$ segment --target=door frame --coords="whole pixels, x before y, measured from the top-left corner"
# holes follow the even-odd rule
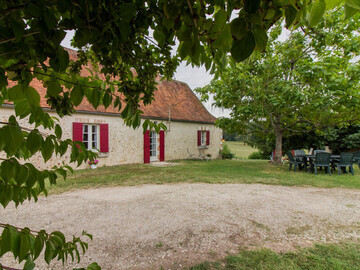
[[[149,146],[150,156],[150,162],[154,162],[158,161],[158,137],[156,132],[154,131],[150,131],[149,135],[150,139],[150,148]],[[155,155],[151,155],[152,154],[152,150],[155,150]],[[154,138],[154,142],[152,142],[152,138],[153,140]],[[154,147],[155,147],[155,149],[151,148]],[[153,135],[153,138],[152,137]]]

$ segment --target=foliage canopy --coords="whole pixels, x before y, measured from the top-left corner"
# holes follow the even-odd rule
[[[284,40],[279,39],[282,29],[280,22],[270,30],[270,41],[265,52],[258,57],[254,56],[243,62],[239,63],[230,62],[229,66],[222,74],[221,79],[215,79],[207,86],[199,90],[205,97],[209,93],[215,94],[216,105],[230,109],[232,119],[221,119],[219,124],[226,129],[245,132],[249,131],[249,122],[252,122],[252,131],[273,134],[276,138],[275,150],[279,162],[281,154],[282,137],[288,134],[306,132],[316,130],[320,132],[324,128],[330,126],[344,126],[360,122],[359,65],[356,59],[360,53],[360,39],[357,33],[359,26],[359,15],[355,16],[347,22],[341,21],[341,12],[337,10],[328,14],[316,27],[309,29],[301,27],[290,32],[288,37]]]
[[[113,106],[121,111],[121,116],[129,126],[136,128],[141,124],[139,103],[148,104],[152,101],[156,74],[170,78],[181,59],[196,65],[203,65],[214,73],[226,65],[228,51],[237,62],[246,59],[256,50],[263,51],[267,43],[267,30],[284,16],[287,28],[303,20],[314,26],[326,9],[330,9],[344,1],[322,0],[312,1],[292,0],[288,1],[276,0],[233,1],[215,0],[206,1],[200,0],[159,1],[151,0],[104,1],[100,0],[22,0],[12,1],[0,0],[0,105],[14,106],[15,114],[5,121],[1,122],[0,137],[1,164],[0,169],[0,202],[5,208],[11,201],[18,205],[27,199],[36,199],[43,192],[46,196],[45,179],[56,185],[57,176],[65,177],[72,168],[66,164],[49,170],[40,170],[31,163],[31,157],[39,153],[46,162],[53,155],[63,156],[67,151],[71,152],[70,162],[79,164],[95,158],[95,154],[85,149],[82,143],[63,138],[61,129],[56,120],[40,107],[40,94],[30,84],[36,78],[47,88],[46,101],[60,117],[74,113],[76,107],[86,98],[94,108]],[[0,256],[10,251],[18,261],[26,261],[24,269],[34,269],[34,261],[43,249],[46,262],[56,259],[64,260],[75,255],[79,257],[79,248],[85,251],[88,245],[76,237],[68,243],[60,232],[36,232],[1,223],[3,229],[0,247]],[[79,50],[77,59],[70,59],[69,53],[60,45],[69,29],[76,31],[71,45]],[[349,18],[360,9],[358,1],[346,0],[345,15]],[[93,66],[93,73],[87,77],[80,76],[80,72],[85,65]],[[143,128],[162,128],[148,121],[143,121]],[[26,119],[31,128],[19,125],[18,119]],[[176,56],[171,53],[177,39],[179,44]],[[97,265],[91,265],[88,269],[96,269]]]

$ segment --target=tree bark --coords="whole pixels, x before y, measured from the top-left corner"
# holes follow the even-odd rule
[[[282,147],[283,131],[280,124],[281,122],[281,117],[279,116],[275,116],[275,118],[273,122],[274,131],[276,138],[275,148],[274,163],[278,165],[281,164],[282,156]]]

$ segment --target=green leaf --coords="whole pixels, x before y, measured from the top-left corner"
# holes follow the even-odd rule
[[[63,49],[61,49],[58,56],[59,58],[59,72],[62,72],[66,70],[66,69],[69,65],[69,55],[67,51]]]
[[[36,265],[35,264],[29,255],[24,265],[23,270],[32,270],[34,269]]]
[[[231,33],[234,39],[236,40],[240,40],[244,38],[247,33],[246,27],[246,23],[245,23],[244,19],[240,18],[235,18],[231,23]]]
[[[116,97],[114,103],[114,108],[118,107],[119,106],[118,110],[120,111],[121,109],[121,101],[119,97]]]
[[[34,131],[30,132],[27,138],[27,147],[30,152],[32,155],[36,153],[40,148],[41,144],[43,140],[41,135]]]
[[[155,39],[158,43],[160,47],[164,46],[164,45],[166,41],[166,37],[164,33],[160,27],[157,27],[154,32],[154,34],[153,34]]]
[[[259,26],[255,26],[253,30],[253,32],[257,49],[261,51],[265,50],[266,48],[267,43],[268,39],[266,31],[261,27]]]
[[[38,92],[32,87],[28,87],[26,91],[27,97],[28,100],[30,105],[37,106],[41,105],[40,104],[40,96]]]
[[[43,249],[44,245],[44,239],[41,234],[37,235],[36,240],[35,238],[34,251],[34,260],[36,260],[36,259],[40,254]]]
[[[15,103],[15,111],[16,115],[21,117],[22,119],[31,113],[31,108],[28,100],[22,100],[20,101]]]
[[[134,129],[140,126],[141,122],[140,113],[136,113],[133,119],[133,123],[132,125]]]
[[[288,29],[291,26],[295,19],[297,15],[298,10],[292,5],[288,5],[285,9],[285,19],[286,25],[285,25]],[[323,1],[325,0],[321,0],[319,1]]]
[[[59,236],[55,235],[52,234],[49,239],[54,245],[57,248],[61,248],[63,245],[64,244],[62,240]]]
[[[0,255],[1,258],[6,252],[11,251],[11,233],[9,228],[7,227],[5,227],[1,235]]]
[[[101,270],[101,268],[97,263],[93,263],[89,265],[86,269],[87,270]]]
[[[219,36],[217,40],[215,40],[212,44],[213,48],[222,48],[227,50],[231,47],[232,41],[232,39],[229,25],[224,25]]]
[[[62,130],[60,125],[58,124],[56,124],[55,129],[55,134],[58,139],[60,139],[62,135]]]
[[[226,11],[222,9],[220,9],[215,15],[215,24],[219,26],[221,26],[225,24],[227,20],[228,15]]]
[[[261,0],[252,0],[248,1],[248,0],[243,2],[245,2],[245,11],[249,13],[253,13],[257,12],[257,11],[259,8]]]
[[[27,256],[30,250],[30,243],[29,230],[24,228],[20,234],[20,247],[19,258],[19,262],[23,261]]]
[[[58,80],[54,78],[52,78],[49,83],[47,87],[47,93],[51,96],[55,97],[59,95],[62,91],[62,88]]]
[[[6,135],[3,131],[1,127],[0,129],[0,151],[3,150],[3,149],[5,145],[5,140],[4,138]]]
[[[17,258],[19,256],[20,248],[20,234],[14,227],[10,228],[11,240],[10,239],[11,250],[15,258]]]
[[[27,98],[27,97],[25,93],[24,89],[21,85],[17,85],[13,87],[9,89],[8,88],[8,92],[9,100],[14,101],[19,101]]]
[[[191,49],[193,44],[191,39],[189,40],[185,40],[185,41],[181,43],[180,50],[180,57],[181,59],[185,59],[189,54],[190,56]]]
[[[105,108],[107,108],[111,105],[112,101],[112,95],[110,93],[106,92],[104,95],[103,100],[102,102]]]
[[[345,2],[348,6],[356,9],[360,9],[360,0],[346,0]]]
[[[82,102],[84,95],[84,91],[82,87],[83,86],[75,85],[72,90],[71,93],[70,97],[74,105],[77,106]]]
[[[16,164],[11,160],[6,160],[1,163],[1,170],[0,174],[2,179],[6,182],[8,182],[13,178],[15,177],[16,169]]]
[[[338,6],[344,2],[344,0],[325,0],[326,4],[326,8],[327,10],[331,10],[335,8],[337,6]]]
[[[126,21],[130,21],[132,19],[136,12],[136,5],[133,3],[123,3],[119,6],[121,7],[117,10],[120,10],[120,15],[122,19]]]
[[[358,10],[360,9],[356,9],[352,7],[351,7],[345,3],[344,8],[345,20],[347,20],[360,11]]]
[[[49,137],[48,136],[42,144],[41,151],[41,152],[45,162],[46,162],[52,157],[54,150],[54,145],[52,139]]]
[[[93,109],[97,109],[97,108],[100,104],[100,93],[99,89],[92,89],[92,93],[89,101],[92,105],[95,108]]]
[[[0,88],[1,88],[8,85],[8,83],[7,79],[5,75],[5,70],[1,68],[0,69]]]
[[[68,147],[68,143],[65,141],[61,141],[59,147],[59,152],[60,156],[63,156],[66,152]]]
[[[20,186],[24,183],[25,183],[29,176],[29,171],[27,167],[22,165],[20,166],[19,166],[18,170],[17,170],[15,179],[18,186]]]
[[[19,127],[16,127],[11,125],[7,125],[2,128],[4,133],[5,135],[6,133],[5,140],[5,146],[8,151],[8,155],[9,153],[11,155],[16,153],[16,152],[20,147],[23,141],[23,136]]]
[[[56,249],[53,243],[49,241],[46,242],[46,247],[44,257],[45,261],[49,264],[51,261],[56,255]]]
[[[26,25],[23,23],[19,23],[21,22],[15,21],[13,20],[11,24],[11,27],[15,36],[16,40],[16,41],[20,41],[23,36],[25,31],[24,26]]]
[[[326,7],[326,5],[325,0],[316,0],[311,8],[308,20],[310,28],[316,25],[322,18],[324,14]]]
[[[200,52],[200,44],[199,40],[195,40],[191,49],[190,54],[192,61],[196,64],[198,64],[199,60]]]
[[[238,62],[242,61],[246,59],[251,55],[255,48],[255,40],[253,35],[252,32],[248,32],[245,38],[241,40],[238,41],[234,41],[231,50],[231,54],[235,61]]]

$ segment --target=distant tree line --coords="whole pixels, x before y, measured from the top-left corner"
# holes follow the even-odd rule
[[[342,152],[353,151],[360,149],[360,125],[352,125],[345,127],[330,127],[320,131],[314,131],[292,134],[284,137],[283,144],[283,154],[290,150],[297,149],[325,149],[325,146],[329,146],[334,154],[338,154]],[[275,141],[275,136],[272,134],[267,134],[257,130],[257,126],[254,124],[249,126],[248,134],[242,136],[238,134],[232,134],[235,138],[239,138],[247,144],[258,149],[262,158],[268,159],[274,149]]]

